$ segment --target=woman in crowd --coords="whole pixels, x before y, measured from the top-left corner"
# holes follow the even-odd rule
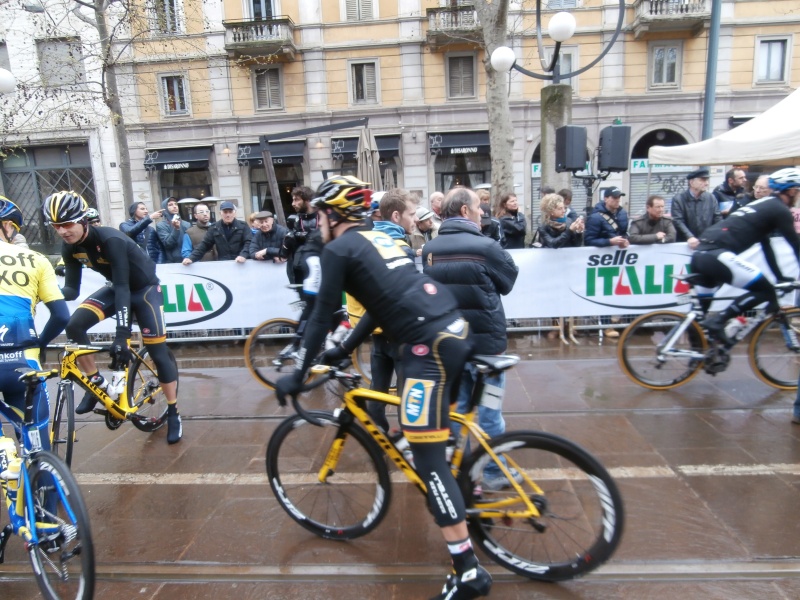
[[[523,214],[519,209],[518,201],[516,195],[512,193],[508,193],[501,196],[495,215],[498,219],[504,234],[506,249],[520,249],[524,248],[524,244],[526,231],[526,222]]]

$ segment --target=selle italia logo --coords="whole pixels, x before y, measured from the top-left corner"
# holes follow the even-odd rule
[[[689,255],[678,253],[670,253],[676,259],[668,263],[649,264],[641,260],[638,253],[627,250],[617,250],[606,254],[596,254],[588,257],[585,275],[585,288],[583,292],[573,289],[574,293],[585,300],[602,306],[622,308],[651,309],[673,307],[679,304],[675,299],[675,295],[688,292],[690,286],[672,276],[689,273]],[[651,299],[656,303],[646,304]]]
[[[168,284],[161,283],[164,300],[164,311],[168,325],[174,326],[195,324],[211,319],[225,312],[232,304],[232,293],[227,287],[218,281],[209,278],[187,274],[171,274]]]

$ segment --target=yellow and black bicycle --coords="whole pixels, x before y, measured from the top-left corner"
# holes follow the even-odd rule
[[[146,346],[131,349],[132,361],[122,369],[124,381],[119,387],[118,396],[112,398],[107,391],[95,386],[86,375],[82,373],[77,363],[78,356],[109,351],[109,346],[69,344],[49,345],[60,350],[60,376],[51,425],[51,444],[53,453],[63,458],[67,464],[71,465],[75,435],[75,407],[74,390],[76,385],[95,394],[101,400],[102,408],[96,408],[93,412],[104,416],[107,427],[112,430],[118,429],[124,422],[129,421],[138,429],[145,432],[154,432],[165,424],[167,413],[167,401],[157,376],[157,372]],[[111,370],[116,370],[117,366],[112,358]],[[175,356],[169,351],[170,359],[175,363]]]
[[[612,555],[621,540],[624,520],[623,502],[615,481],[599,461],[578,445],[562,437],[538,431],[511,431],[492,439],[477,425],[477,409],[483,395],[485,377],[513,367],[519,360],[516,356],[474,356],[472,360],[479,371],[468,414],[450,413],[451,420],[462,427],[452,450],[451,466],[467,505],[468,525],[473,539],[489,557],[508,570],[532,579],[550,581],[573,579],[598,567]],[[267,475],[274,495],[287,514],[307,530],[331,540],[348,540],[367,534],[375,528],[388,513],[392,490],[388,460],[426,496],[426,484],[403,453],[399,440],[393,440],[373,423],[366,411],[366,401],[376,401],[399,407],[399,397],[360,388],[360,375],[318,365],[315,379],[304,387],[306,391],[333,380],[344,388],[342,405],[334,411],[306,411],[295,397],[291,399],[297,414],[287,418],[277,428],[269,441],[266,456]],[[500,486],[484,480],[484,469],[492,462],[503,475]],[[472,440],[473,450],[467,454],[468,440]]]

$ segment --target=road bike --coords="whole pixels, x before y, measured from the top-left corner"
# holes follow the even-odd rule
[[[69,466],[72,460],[75,438],[75,405],[74,392],[75,384],[97,396],[104,407],[94,409],[94,413],[104,416],[107,427],[112,430],[118,429],[124,422],[129,421],[138,429],[144,432],[154,432],[166,424],[167,410],[167,400],[157,376],[157,371],[146,346],[138,349],[131,347],[132,360],[121,369],[121,383],[110,380],[108,391],[95,386],[86,375],[82,373],[76,361],[81,356],[110,350],[109,346],[68,344],[50,345],[49,347],[61,350],[59,374],[61,378],[58,384],[51,426],[51,445],[55,454],[62,457]],[[113,398],[109,395],[113,385],[119,396]],[[173,353],[168,350],[171,362],[178,367]],[[117,371],[116,358],[112,358],[111,369]]]
[[[611,556],[621,540],[624,521],[623,499],[612,477],[599,461],[578,445],[562,437],[538,431],[511,431],[492,439],[477,425],[477,408],[483,395],[485,378],[516,365],[518,356],[474,356],[472,360],[479,372],[467,415],[450,412],[451,421],[461,427],[452,449],[451,468],[466,502],[468,527],[474,541],[491,558],[506,569],[532,579],[550,581],[570,580],[597,568]],[[317,365],[318,379],[303,387],[306,391],[333,380],[344,389],[341,406],[333,411],[305,410],[296,396],[291,399],[297,413],[281,422],[269,441],[266,456],[267,477],[275,497],[289,516],[309,531],[329,540],[350,540],[364,535],[376,528],[388,512],[392,493],[389,463],[393,464],[427,498],[426,485],[402,450],[401,438],[394,440],[373,423],[366,411],[366,401],[377,401],[398,407],[400,398],[360,387],[361,375]],[[483,470],[491,462],[503,473],[505,485],[488,487]],[[468,453],[468,441],[474,449]]]
[[[0,564],[4,563],[6,546],[12,534],[22,538],[36,579],[42,595],[48,600],[88,600],[93,598],[95,582],[95,559],[92,538],[87,510],[78,486],[66,463],[57,456],[42,449],[39,431],[32,417],[34,392],[44,379],[57,375],[59,370],[39,371],[22,368],[20,380],[26,383],[25,409],[21,426],[15,425],[22,438],[21,457],[17,457],[14,440],[0,436],[0,491],[4,497],[10,522],[0,531]]]
[[[673,276],[689,284],[689,291],[678,296],[678,303],[690,304],[690,310],[686,313],[668,310],[659,310],[639,316],[624,330],[619,340],[618,359],[623,372],[635,383],[654,390],[666,390],[685,384],[702,371],[714,375],[726,370],[730,362],[732,346],[710,336],[698,322],[706,316],[694,286],[699,277],[695,274]],[[775,314],[769,314],[762,308],[742,322],[734,341],[740,340],[752,333],[746,352],[752,371],[765,383],[781,390],[796,390],[800,371],[800,307],[781,307]],[[800,287],[800,283],[791,282],[774,285],[780,298]],[[730,297],[714,300],[734,300]]]

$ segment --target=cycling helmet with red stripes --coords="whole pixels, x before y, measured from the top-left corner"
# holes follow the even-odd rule
[[[323,182],[316,191],[315,197],[312,201],[312,205],[319,209],[328,208],[335,212],[341,219],[351,221],[359,221],[365,219],[370,213],[372,191],[369,187],[369,183],[363,181],[353,176],[346,176],[336,175]]]
[[[9,221],[13,223],[18,231],[23,226],[23,216],[21,211],[15,203],[3,196],[0,196],[0,221]]]
[[[42,208],[44,216],[45,222],[57,225],[78,222],[85,220],[89,207],[85,199],[79,194],[73,191],[61,191],[50,195],[45,200]]]
[[[792,168],[785,168],[773,173],[769,178],[769,187],[773,190],[780,192],[796,187],[800,187],[800,169]]]

